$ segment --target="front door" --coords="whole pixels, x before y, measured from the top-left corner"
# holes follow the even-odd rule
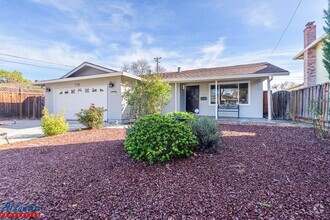
[[[186,89],[186,111],[189,112],[195,113],[196,108],[197,109],[199,110],[199,86],[187,86]]]

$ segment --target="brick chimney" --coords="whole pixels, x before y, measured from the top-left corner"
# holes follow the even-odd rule
[[[304,85],[305,87],[312,86],[316,85],[316,48],[310,48],[304,52]],[[304,32],[304,48],[308,47],[310,44],[316,40],[316,25],[314,25],[314,22],[308,22],[305,27]]]

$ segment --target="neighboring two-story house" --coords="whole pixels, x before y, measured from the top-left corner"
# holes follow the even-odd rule
[[[295,60],[302,59],[304,60],[304,87],[314,86],[315,85],[324,83],[329,82],[329,74],[326,70],[323,63],[323,42],[327,35],[324,34],[316,39],[316,25],[312,22],[308,22],[304,30],[304,49],[294,57]]]

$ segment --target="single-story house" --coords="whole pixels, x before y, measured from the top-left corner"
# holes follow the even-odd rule
[[[289,75],[289,72],[272,64],[265,62],[261,63],[242,65],[188,70],[173,72],[163,74],[164,81],[169,82],[172,87],[172,97],[170,101],[163,110],[163,113],[175,111],[187,111],[196,113],[202,116],[212,116],[216,118],[224,116],[237,117],[237,112],[233,111],[223,111],[218,106],[239,106],[239,111],[240,117],[253,118],[263,118],[263,82],[267,79],[268,91],[268,96],[269,120],[271,117],[271,110],[270,99],[271,95],[270,86],[270,82],[273,76]],[[79,112],[82,108],[87,108],[93,103],[97,106],[103,107],[107,109],[104,120],[112,122],[115,121],[124,122],[130,119],[129,112],[129,108],[122,96],[123,92],[131,87],[134,82],[141,80],[140,76],[120,71],[116,71],[105,67],[86,62],[84,62],[62,77],[58,79],[38,81],[33,84],[45,86],[46,91],[45,100],[45,104],[49,111],[56,114],[60,113],[64,108],[66,119],[76,120],[75,113]]]

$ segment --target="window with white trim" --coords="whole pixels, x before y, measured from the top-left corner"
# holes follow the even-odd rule
[[[217,85],[218,94],[217,95],[219,101],[220,99],[220,104],[249,104],[249,83],[245,82],[243,83],[222,84]],[[212,85],[211,83],[210,88],[210,104],[215,104],[215,86],[214,84]]]

